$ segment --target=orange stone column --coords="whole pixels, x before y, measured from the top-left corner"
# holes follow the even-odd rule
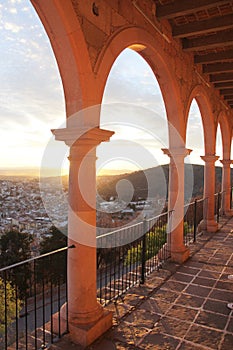
[[[201,225],[201,228],[208,231],[209,232],[216,232],[218,229],[218,225],[216,221],[215,220],[215,199],[214,195],[215,193],[215,163],[218,159],[220,157],[213,155],[207,155],[205,156],[201,156],[201,159],[205,162],[204,175],[204,199],[206,199],[206,208],[204,208],[204,217],[203,221]]]
[[[70,152],[69,159],[70,163],[69,176],[69,187],[68,236],[68,244],[76,247],[68,251],[68,307],[69,335],[74,342],[80,344],[85,347],[90,344],[112,326],[112,313],[107,311],[97,302],[96,275],[97,272],[96,267],[96,148],[102,141],[108,141],[113,134],[113,132],[96,128],[87,130],[78,128],[67,128],[53,131],[56,140],[64,141],[70,148]],[[63,307],[61,314],[64,321],[66,317],[65,307]]]
[[[190,154],[191,150],[184,148],[173,149],[162,149],[164,154],[168,155],[170,159],[169,174],[169,182],[168,205],[168,210],[173,212],[170,222],[168,235],[170,235],[170,239],[171,259],[175,262],[182,263],[189,258],[189,249],[185,246],[183,232],[184,234],[183,222],[184,224],[184,158]]]
[[[231,210],[230,205],[230,201],[231,195],[230,197],[231,187],[231,170],[230,166],[233,162],[232,160],[228,159],[224,159],[220,161],[223,165],[222,174],[222,196],[221,211],[221,215],[232,216],[233,214],[233,210]]]

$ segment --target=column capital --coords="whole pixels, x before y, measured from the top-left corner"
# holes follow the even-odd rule
[[[189,155],[193,151],[190,149],[188,149],[184,147],[180,147],[182,148],[162,148],[163,153],[168,156],[168,157],[172,159],[176,159],[180,157],[180,158],[184,158]]]
[[[214,154],[210,155],[212,154],[208,154],[204,156],[200,156],[202,160],[206,163],[215,163],[219,158],[219,156],[217,156]]]
[[[229,165],[233,164],[233,160],[229,159],[223,159],[219,161],[224,165],[222,166],[231,166]]]
[[[51,130],[54,136],[55,136],[55,140],[62,141],[64,141],[66,145],[70,146],[68,147],[74,146],[80,144],[84,144],[89,145],[93,147],[97,146],[102,142],[104,142],[109,141],[110,137],[114,134],[114,132],[109,130],[101,129],[98,127],[91,128],[89,127],[84,127],[82,128],[69,128],[55,129]]]

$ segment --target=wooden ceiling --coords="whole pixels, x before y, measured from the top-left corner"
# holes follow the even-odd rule
[[[153,0],[156,4],[156,17],[160,20],[164,19],[168,20],[172,28],[173,37],[181,40],[182,46],[184,51],[193,53],[194,57],[194,63],[201,66],[204,80],[213,84],[215,88],[219,90],[225,105],[233,109],[233,1],[196,0]]]

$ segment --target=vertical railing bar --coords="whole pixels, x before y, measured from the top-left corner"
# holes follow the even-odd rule
[[[61,296],[60,289],[60,274],[58,277],[58,284],[57,288],[58,292],[57,290],[58,297],[57,295],[58,299],[57,303],[58,309],[58,335],[60,339],[61,337],[61,304],[60,300]]]
[[[97,268],[97,290],[99,285],[99,297],[101,305],[102,303],[102,275],[101,260],[100,261],[100,263],[98,267]],[[101,248],[99,248],[100,259],[101,259]]]
[[[130,262],[129,266],[128,281],[128,288],[130,288],[131,284],[132,269],[132,258],[133,252],[131,248],[130,251]],[[134,245],[130,245],[133,247],[134,249]]]
[[[217,221],[219,224],[219,220],[220,212],[219,214],[220,210],[220,194],[221,196],[220,192],[218,192],[217,197]]]
[[[110,263],[109,276],[109,300],[111,300],[112,296],[112,277],[111,279],[112,273],[112,259]]]
[[[127,289],[128,285],[128,276],[127,278],[128,274],[128,268],[129,270],[128,266],[130,263],[130,256],[129,257],[129,263],[128,261],[128,257],[127,260],[125,272],[125,284],[123,290],[124,291]],[[130,246],[128,244],[127,247],[127,252]],[[129,251],[129,256],[130,254],[130,253]]]
[[[5,350],[7,350],[8,336],[8,326],[7,321],[8,323],[7,312],[7,296],[8,298],[7,291],[7,278],[6,271],[4,271],[4,291],[5,301],[4,299],[5,303],[5,313],[4,317],[5,321]]]
[[[27,298],[28,300],[27,296],[27,292],[26,290],[25,297],[25,342],[26,350],[28,350],[28,307]]]
[[[45,292],[44,275],[44,261],[42,261],[42,311],[43,327],[43,343],[45,346]]]
[[[163,247],[160,247],[159,236],[158,232],[155,231],[153,239],[154,244],[153,245],[153,252],[154,260],[154,264],[153,268],[155,269],[156,268],[157,270],[158,266],[158,255],[159,249]],[[157,229],[159,232],[162,231],[162,226],[161,219],[160,217],[158,221],[158,225]]]
[[[34,282],[34,317],[35,331],[34,329],[35,337],[35,350],[37,350],[37,297],[36,292],[37,294],[36,281],[36,260],[34,260],[33,268]]]
[[[68,304],[68,281],[67,268],[68,256],[69,252],[67,251],[66,251],[65,268],[65,284],[66,290],[65,288],[66,298],[66,330],[68,334],[69,330],[69,318],[68,320],[69,315]]]
[[[105,293],[105,306],[107,302],[107,287],[108,273],[108,262],[105,262],[106,267],[105,270],[105,289],[104,287]]]
[[[142,242],[142,253],[141,260],[142,258],[141,265],[141,284],[144,284],[145,282],[146,262],[146,248],[147,250],[146,243],[147,227],[147,223],[146,218],[144,218],[142,227],[143,231]]]
[[[51,303],[50,311],[51,333],[51,344],[53,344],[53,287],[52,276],[50,276],[50,305]],[[50,266],[51,264],[51,255],[50,257]]]
[[[119,244],[118,247],[118,255],[119,253],[118,260],[118,295],[120,295],[120,279],[121,263],[121,259],[122,261],[121,256],[121,248]]]
[[[230,209],[232,209],[232,193],[233,187],[231,187],[230,190]]]
[[[116,245],[114,248],[114,265],[113,269],[114,283],[114,296],[115,298],[117,294],[116,289],[116,263],[117,265],[116,256]]]
[[[123,293],[124,288],[123,279],[124,275],[125,263],[124,265],[125,257],[124,250],[124,246],[121,246],[122,253],[121,255],[123,256],[122,263],[121,279],[121,293]]]
[[[17,284],[15,284],[15,320],[16,324],[15,322],[16,330],[16,350],[20,349],[19,348],[19,337],[18,320],[18,291]]]
[[[195,199],[194,206],[194,233],[193,242],[196,242],[197,224],[197,199]]]

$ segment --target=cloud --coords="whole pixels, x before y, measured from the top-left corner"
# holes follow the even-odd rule
[[[19,26],[13,23],[7,22],[4,24],[4,28],[8,31],[11,31],[13,33],[17,33],[24,28],[21,26]]]

